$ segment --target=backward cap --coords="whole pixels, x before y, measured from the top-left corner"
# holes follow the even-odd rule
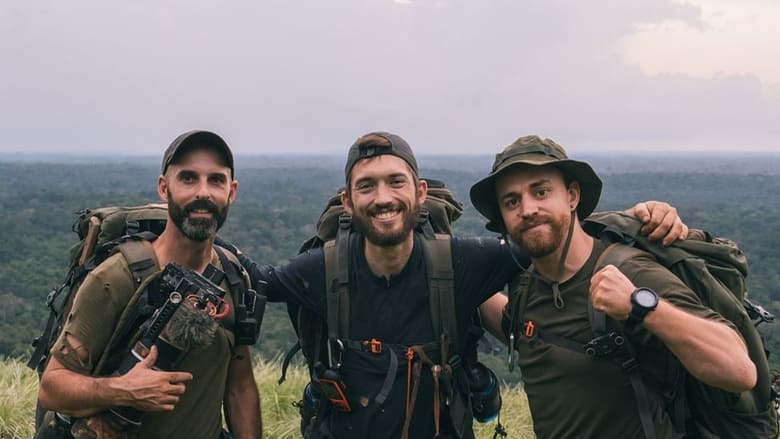
[[[349,150],[345,167],[345,177],[348,181],[351,170],[358,161],[363,159],[386,154],[394,155],[402,159],[408,163],[415,175],[419,175],[417,163],[413,152],[410,146],[404,139],[397,135],[382,131],[378,132],[372,132],[359,137],[352,145]],[[378,137],[388,141],[384,143],[371,138]]]
[[[473,185],[470,190],[470,198],[475,208],[489,220],[485,227],[489,230],[500,233],[504,232],[503,222],[498,205],[497,195],[495,191],[495,181],[498,176],[510,167],[522,164],[537,166],[551,165],[557,168],[570,179],[578,182],[581,189],[580,199],[577,209],[578,219],[584,219],[595,210],[601,194],[602,182],[590,165],[584,162],[569,159],[564,148],[550,139],[542,139],[535,135],[521,137],[497,154],[490,174]]]
[[[212,132],[203,130],[192,130],[184,133],[178,136],[169,146],[164,153],[162,163],[162,174],[165,174],[169,165],[174,164],[178,158],[179,154],[195,146],[201,146],[210,147],[216,151],[222,158],[226,166],[230,168],[231,175],[231,179],[234,178],[234,162],[232,153],[227,143],[218,135]]]

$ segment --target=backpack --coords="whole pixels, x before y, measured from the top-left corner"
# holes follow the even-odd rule
[[[702,303],[733,323],[747,345],[749,356],[757,367],[758,380],[753,390],[743,392],[735,399],[734,394],[706,385],[684,371],[674,395],[667,395],[667,408],[677,431],[694,437],[713,438],[724,437],[776,438],[778,434],[777,395],[772,388],[773,378],[768,367],[768,354],[756,326],[764,322],[773,322],[775,316],[748,299],[745,278],[748,272],[747,259],[734,241],[699,230],[691,230],[687,239],[665,247],[661,243],[649,241],[640,231],[643,223],[634,217],[618,212],[602,212],[593,214],[583,222],[583,230],[609,244],[596,263],[595,272],[609,264],[619,266],[622,262],[641,254],[649,254],[686,284],[700,299]],[[619,324],[602,313],[590,310],[589,320],[596,338],[583,346],[561,337],[538,335],[543,341],[593,356],[613,357],[630,377],[646,438],[655,437],[645,388],[638,370],[634,350]],[[520,297],[524,285],[519,285],[510,297],[509,309],[513,317],[523,313]]]
[[[344,212],[340,196],[342,190],[329,198],[316,226],[316,234],[302,244],[299,253],[322,247],[325,261],[325,281],[328,286],[327,299],[327,318],[323,319],[311,311],[294,304],[288,304],[288,312],[299,340],[287,354],[284,360],[279,384],[284,381],[289,362],[298,350],[302,351],[312,379],[304,392],[304,399],[296,403],[302,415],[301,432],[304,436],[312,417],[317,415],[312,399],[312,385],[325,366],[332,366],[333,356],[328,340],[343,340],[348,344],[354,341],[347,340],[349,313],[349,278],[348,255],[351,232],[351,218]],[[454,292],[454,277],[450,241],[452,230],[451,225],[462,213],[462,205],[445,186],[443,182],[432,179],[425,179],[428,184],[427,198],[421,210],[417,228],[423,235],[423,249],[428,277],[429,300],[434,332],[440,336],[445,333],[450,345],[455,347],[457,360],[462,362],[470,381],[490,375],[495,380],[494,373],[477,361],[477,343],[484,333],[477,313],[472,318],[472,325],[465,340],[459,340],[455,319]],[[455,420],[465,416],[466,408],[455,414],[458,408],[449,407]],[[381,349],[381,341],[370,340],[368,350]],[[476,417],[483,423],[492,420],[495,416]],[[500,402],[498,387],[494,385],[495,398]],[[380,393],[376,398],[378,402],[388,395]],[[499,407],[489,406],[488,410],[495,410],[494,416]],[[383,392],[389,393],[390,388],[383,388]],[[480,410],[489,405],[481,403]]]
[[[33,340],[34,350],[27,365],[41,375],[49,359],[49,352],[56,341],[70,312],[76,292],[89,272],[114,253],[121,252],[128,264],[136,290],[132,304],[123,314],[102,355],[96,363],[94,373],[99,375],[113,371],[118,365],[112,353],[127,344],[140,324],[149,317],[161,303],[146,302],[134,299],[148,286],[159,271],[156,265],[151,243],[164,229],[168,217],[166,204],[148,204],[131,207],[105,207],[76,211],[78,217],[71,227],[80,240],[71,247],[67,274],[64,282],[49,292],[46,301],[49,314],[45,327],[41,335]],[[256,340],[265,304],[265,296],[257,295],[246,282],[242,267],[234,255],[215,246],[228,283],[235,297],[236,344],[251,344]],[[36,410],[36,431],[41,423],[45,412],[39,404]]]

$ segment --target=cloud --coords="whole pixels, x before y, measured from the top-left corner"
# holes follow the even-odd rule
[[[780,34],[777,30],[776,17],[780,16],[780,3],[764,0],[752,0],[737,2],[718,0],[688,0],[700,9],[700,26],[693,26],[690,22],[667,18],[662,20],[638,23],[636,32],[623,37],[623,55],[628,62],[639,65],[643,72],[652,75],[663,73],[678,73],[700,78],[712,78],[730,75],[755,75],[762,83],[763,92],[772,98],[780,98],[780,64],[776,61],[780,56]]]
[[[298,0],[236,1],[226,4],[197,0],[118,2],[83,1],[74,4],[52,1],[14,3],[0,15],[0,56],[6,61],[0,95],[1,150],[22,149],[158,153],[177,133],[198,126],[222,132],[240,153],[301,152],[342,152],[359,134],[378,129],[398,131],[421,152],[493,152],[522,134],[537,133],[557,139],[568,147],[725,148],[737,143],[768,149],[780,133],[772,122],[780,116],[779,101],[764,93],[765,86],[757,72],[733,71],[701,78],[682,71],[649,72],[644,64],[626,56],[626,38],[643,30],[637,24],[677,22],[692,30],[713,26],[699,5],[668,0],[530,1],[417,1],[409,8],[388,0]]]

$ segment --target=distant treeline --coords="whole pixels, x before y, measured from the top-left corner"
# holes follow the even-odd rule
[[[46,315],[45,298],[48,291],[64,279],[69,248],[77,239],[71,228],[78,209],[111,205],[131,205],[157,201],[155,184],[159,169],[158,160],[149,159],[139,161],[74,163],[46,163],[35,161],[0,161],[0,319],[0,355],[20,357],[29,354],[31,339],[40,331]],[[738,240],[749,259],[751,272],[748,281],[750,295],[773,312],[780,312],[780,191],[779,156],[754,158],[736,157],[714,157],[683,160],[670,167],[671,158],[654,159],[647,156],[641,160],[606,156],[592,159],[604,182],[604,191],[598,208],[602,210],[624,209],[641,200],[665,200],[676,206],[687,224]],[[220,235],[240,246],[244,252],[261,263],[282,263],[297,253],[298,245],[313,233],[315,224],[326,199],[344,183],[341,158],[286,156],[263,162],[259,157],[237,166],[237,177],[240,183],[238,198]],[[459,157],[421,157],[422,175],[444,180],[464,204],[465,213],[455,226],[456,233],[469,236],[489,234],[467,198],[469,186],[489,170],[492,158],[480,155],[480,159]],[[283,305],[275,305],[265,318],[262,330],[263,338],[257,347],[265,356],[277,356],[295,342]],[[766,326],[765,331],[770,349],[780,356],[780,341],[777,328]]]

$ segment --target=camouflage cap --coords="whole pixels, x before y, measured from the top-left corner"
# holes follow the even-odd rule
[[[166,150],[163,156],[162,165],[162,174],[165,174],[169,165],[175,163],[181,153],[195,146],[204,146],[211,147],[222,156],[225,165],[230,168],[231,178],[234,178],[234,162],[232,153],[226,142],[218,135],[212,132],[203,130],[193,130],[182,134],[175,139],[173,141]]]
[[[510,167],[521,164],[537,166],[551,165],[559,169],[566,177],[579,183],[581,190],[580,199],[577,209],[578,218],[583,219],[592,213],[598,203],[601,194],[602,182],[589,164],[569,159],[564,148],[550,139],[542,139],[534,135],[521,137],[504,149],[501,153],[497,154],[490,174],[473,185],[470,190],[470,198],[475,208],[490,221],[485,225],[488,230],[501,233],[505,231],[498,204],[497,195],[495,191],[495,181],[498,176]]]
[[[397,135],[386,132],[372,132],[359,137],[352,145],[349,150],[345,167],[345,177],[348,181],[351,170],[358,161],[367,158],[387,154],[394,155],[402,159],[408,163],[415,175],[419,175],[417,163],[413,152],[410,146],[404,139]]]

